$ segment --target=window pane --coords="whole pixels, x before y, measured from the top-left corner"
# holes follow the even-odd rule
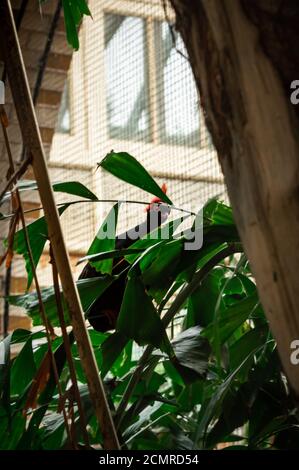
[[[135,17],[126,17],[119,15],[105,14],[105,69],[109,133],[110,137],[136,140],[149,140],[149,122],[146,56],[145,24],[143,19]]]
[[[69,95],[69,86],[68,81],[66,81],[64,89],[61,100],[60,108],[59,110],[56,131],[62,133],[69,133],[70,131],[70,116]]]
[[[182,54],[187,55],[183,42],[180,36],[176,36],[176,48],[173,43],[173,38],[169,26],[166,22],[155,22],[155,36],[157,56],[157,75],[160,140],[170,143],[189,145],[198,145],[200,140],[199,129],[200,116],[199,115],[199,105],[198,96],[191,68],[188,61]]]

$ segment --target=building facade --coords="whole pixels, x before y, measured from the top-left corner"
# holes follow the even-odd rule
[[[67,47],[60,13],[37,100],[37,116],[44,136],[48,135],[46,146],[52,181],[80,181],[98,195],[99,199],[147,201],[151,197],[142,191],[121,182],[101,170],[96,170],[98,162],[111,150],[127,152],[136,157],[159,182],[167,184],[169,196],[178,207],[197,210],[212,196],[226,197],[219,164],[205,125],[189,62],[181,39],[177,35],[172,25],[174,19],[172,11],[160,0],[90,0],[89,5],[93,18],[85,18],[80,30],[80,49],[71,56],[71,50]],[[77,259],[84,254],[112,203],[83,203],[70,207],[62,217],[63,227],[74,268]],[[42,37],[48,34],[40,25],[35,2],[29,1],[29,8],[26,12],[19,33],[29,75],[33,84],[32,64],[28,58],[33,57],[34,47],[39,47]],[[146,217],[142,206],[135,204],[123,204],[120,211],[119,232],[141,221]],[[15,258],[13,268],[12,291],[24,291],[25,278],[23,260]],[[46,252],[38,268],[42,285],[49,285],[52,281]],[[49,29],[55,13],[54,2],[49,2],[53,7],[43,12],[43,21],[48,20]],[[28,207],[40,204],[35,195],[26,195]],[[63,202],[72,198],[59,194],[56,202]],[[29,25],[42,31],[30,31]],[[31,37],[34,32],[35,42]]]

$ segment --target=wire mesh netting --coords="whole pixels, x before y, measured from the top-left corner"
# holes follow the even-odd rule
[[[100,199],[148,201],[150,196],[137,188],[127,185],[101,170],[96,170],[97,164],[110,150],[127,152],[137,158],[160,184],[167,183],[169,196],[176,206],[197,212],[209,198],[216,196],[226,200],[226,195],[221,172],[209,134],[205,125],[199,99],[184,44],[173,25],[174,15],[170,7],[159,0],[91,0],[89,4],[94,19],[86,18],[81,26],[79,51],[74,53],[62,96],[58,115],[53,116],[53,127],[55,132],[48,160],[52,181],[79,181],[95,192]],[[75,273],[79,273],[81,266],[75,267],[77,258],[85,254],[111,204],[85,203],[71,206],[61,218],[68,248]],[[118,232],[124,231],[145,219],[144,207],[136,204],[122,204],[119,215]],[[16,257],[13,263],[11,291],[24,292],[26,277],[23,260]],[[38,269],[38,273],[41,285],[46,286],[52,283],[47,248]],[[28,208],[39,206],[38,196],[30,192],[24,198]],[[39,110],[38,119],[40,124],[49,119],[49,115]],[[71,197],[56,193],[57,202],[70,201]],[[55,80],[61,82],[66,75],[57,71]],[[43,79],[46,87],[50,88],[49,78],[46,73]],[[61,46],[54,41],[52,47],[59,52]],[[39,216],[38,211],[27,218]],[[17,127],[17,122],[13,122],[13,128]]]
[[[95,172],[96,164],[111,150],[128,152],[137,158],[160,183],[167,182],[169,195],[176,205],[198,210],[207,199],[214,196],[226,197],[218,161],[205,125],[191,69],[183,42],[172,26],[173,12],[168,8],[166,17],[162,2],[126,1],[90,2],[94,17],[93,24],[87,19],[81,31],[81,51],[75,55],[61,106],[58,125],[50,157],[50,166],[65,164],[60,171],[61,178],[69,178],[74,167],[81,166],[81,171],[90,172],[93,188],[102,199],[113,199],[148,200],[149,196],[137,189],[126,185],[101,170]],[[140,206],[122,206],[119,222],[120,231],[142,220],[144,213]],[[78,219],[80,211],[90,218],[83,229],[97,225],[108,210],[108,206],[101,205],[94,208],[95,217],[84,209],[76,208]],[[68,232],[66,221],[67,240],[75,251],[81,248],[85,235],[79,236],[79,227]],[[59,178],[59,170],[56,166],[55,173]]]

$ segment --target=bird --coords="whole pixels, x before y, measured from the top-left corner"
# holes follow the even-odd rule
[[[94,330],[103,333],[115,329],[122,302],[123,296],[125,291],[127,270],[129,264],[125,258],[115,258],[113,264],[112,274],[119,276],[103,293],[92,305],[87,313],[87,319]],[[170,208],[168,204],[163,203],[159,197],[154,197],[145,209],[146,213],[146,220],[142,223],[117,236],[115,240],[115,248],[116,250],[129,248],[136,240],[145,236],[145,235],[161,226],[167,219],[170,212]],[[83,279],[100,277],[101,273],[96,270],[90,263],[87,263],[80,274],[78,279]],[[165,182],[161,187],[162,190],[166,195],[167,189]]]
[[[126,278],[127,272],[126,268],[130,266],[124,257],[120,259],[114,259],[112,273],[118,275],[116,279],[91,306],[87,313],[87,319],[94,330],[103,333],[116,329],[117,320],[121,307],[122,301],[126,286]],[[116,237],[115,244],[115,249],[127,249],[139,238],[143,237],[148,233],[160,227],[168,218],[171,208],[159,198],[155,196],[146,208],[146,220],[142,223]],[[27,399],[24,409],[24,413],[31,408],[35,408],[42,393],[46,396],[51,396],[55,388],[55,376],[48,351],[36,373],[33,383],[28,393]],[[54,355],[58,375],[59,377],[66,363],[66,351],[64,341],[55,352]],[[103,275],[87,262],[78,278],[80,279],[95,278]],[[68,333],[69,347],[75,342],[75,336],[73,330]],[[166,194],[167,189],[165,182],[160,189]]]

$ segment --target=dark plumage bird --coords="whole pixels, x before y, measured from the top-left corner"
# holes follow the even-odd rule
[[[93,328],[97,331],[104,332],[115,329],[126,285],[126,273],[125,268],[129,266],[128,262],[123,258],[115,258],[113,265],[113,274],[119,274],[123,272],[116,281],[115,280],[94,303],[91,307],[88,313],[88,319]],[[116,237],[115,249],[124,249],[128,248],[138,239],[159,227],[163,222],[167,220],[170,210],[169,206],[164,203],[158,198],[154,198],[146,209],[147,213],[145,221],[141,224]],[[34,408],[37,402],[39,394],[47,387],[45,393],[52,393],[55,386],[54,371],[49,375],[51,368],[51,361],[47,355],[38,370],[26,402],[25,409]],[[66,358],[66,351],[63,343],[57,350],[54,355],[59,376],[64,368]],[[81,279],[100,277],[101,275],[88,262],[83,269],[79,277]],[[71,346],[75,339],[73,331],[69,332],[69,342]],[[162,189],[166,194],[166,185],[162,185]]]
[[[125,268],[129,266],[128,262],[123,258],[115,258],[113,265],[113,274],[118,274],[122,273],[118,279],[111,284],[106,290],[93,304],[90,309],[87,317],[92,327],[97,331],[104,332],[115,329],[117,320],[119,314],[126,285],[126,273]],[[163,203],[159,198],[155,197],[146,208],[146,220],[141,224],[116,237],[115,249],[124,249],[128,248],[138,239],[143,237],[148,233],[159,227],[163,222],[167,220],[170,210],[169,206]],[[88,263],[83,269],[78,279],[92,278],[102,276],[97,270]],[[163,183],[162,189],[166,194],[166,185]]]

